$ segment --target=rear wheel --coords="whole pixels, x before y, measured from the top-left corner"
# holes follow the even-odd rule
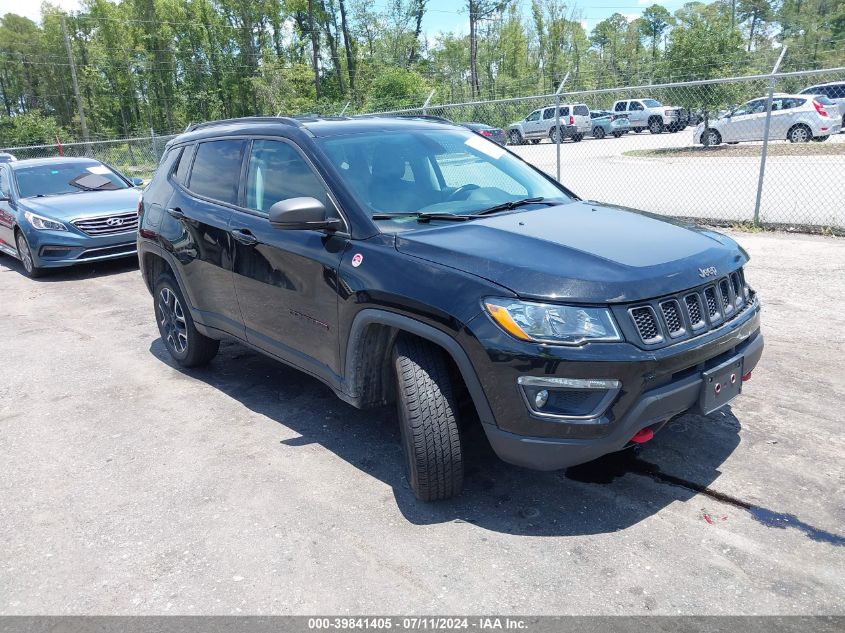
[[[557,143],[561,141],[558,128],[555,127],[550,130],[549,135],[550,141],[553,143]]]
[[[19,260],[21,261],[25,274],[31,278],[36,278],[42,275],[44,271],[35,265],[31,250],[25,237],[21,231],[17,231],[16,236],[16,242]]]
[[[787,134],[787,139],[792,143],[805,143],[810,141],[812,137],[812,133],[806,125],[800,124],[792,127]]]
[[[202,335],[196,328],[186,302],[178,285],[171,274],[165,273],[157,279],[154,289],[154,308],[158,327],[162,340],[175,361],[184,367],[194,367],[208,363],[218,352],[220,341]]]
[[[463,487],[463,461],[456,401],[447,362],[441,349],[425,341],[412,337],[399,336],[394,347],[393,362],[396,379],[397,405],[402,441],[411,489],[418,498],[425,501],[443,500],[458,495]]]
[[[597,139],[602,139],[604,138],[606,134],[604,128],[600,127],[593,128],[592,133],[593,137]]]

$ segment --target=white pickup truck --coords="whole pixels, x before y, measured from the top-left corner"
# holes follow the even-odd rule
[[[675,132],[682,130],[687,126],[689,118],[687,112],[681,108],[672,106],[665,106],[656,100],[648,98],[616,101],[613,106],[613,113],[628,117],[631,131],[638,132],[648,129],[652,134],[658,134],[664,131]]]

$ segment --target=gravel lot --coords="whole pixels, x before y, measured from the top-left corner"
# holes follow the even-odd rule
[[[228,343],[208,369],[181,371],[170,362],[154,325],[151,299],[131,262],[80,268],[32,282],[21,275],[16,261],[0,256],[0,318],[4,324],[2,380],[0,384],[0,614],[460,613],[835,614],[845,613],[845,539],[843,411],[845,407],[845,239],[777,234],[738,234],[753,258],[747,275],[762,297],[767,350],[744,394],[729,411],[706,418],[689,416],[678,419],[633,459],[610,458],[567,473],[534,473],[497,462],[480,436],[471,436],[467,489],[461,498],[432,506],[415,502],[404,479],[393,411],[360,412],[339,401],[320,383],[237,345]]]
[[[693,140],[693,130],[689,128],[674,134],[629,133],[620,138],[586,139],[579,143],[564,142],[561,147],[561,181],[581,197],[619,204],[670,215],[733,221],[750,221],[753,217],[760,166],[761,143],[745,143],[729,147],[756,148],[757,155],[750,157],[670,157],[651,158],[624,156],[623,152],[689,147]],[[767,163],[761,207],[761,221],[773,223],[845,228],[845,153],[825,156],[810,155],[821,143],[795,146],[782,141],[773,141],[770,147],[789,145],[799,155],[783,156],[770,155]],[[510,147],[519,155],[553,176],[556,172],[556,149],[554,144],[544,141],[537,145]],[[845,144],[845,133],[830,137],[823,147]]]

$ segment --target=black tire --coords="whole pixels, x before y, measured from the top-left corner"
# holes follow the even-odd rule
[[[639,134],[642,130],[642,128],[632,128],[631,132],[632,131],[637,134]]]
[[[31,251],[25,236],[20,230],[16,230],[15,235],[15,239],[18,252],[18,258],[21,262],[24,274],[30,278],[36,278],[41,277],[44,273],[44,269],[36,266],[32,258]]]
[[[661,134],[664,130],[664,125],[662,121],[658,118],[649,119],[648,128],[651,134]]]
[[[720,133],[716,129],[710,128],[704,131],[701,136],[700,139],[701,144],[704,145],[705,135],[707,134],[711,135],[709,146],[717,146],[722,142],[722,138]]]
[[[811,139],[815,142],[823,142],[828,140],[829,139],[829,135],[827,136],[816,136]]]
[[[155,316],[161,337],[169,353],[178,364],[184,367],[195,367],[208,363],[218,352],[220,341],[201,334],[196,328],[184,297],[172,274],[164,273],[156,281],[153,294]]]
[[[410,486],[415,495],[423,501],[438,501],[458,495],[463,487],[463,461],[457,405],[447,363],[442,350],[419,338],[399,336],[394,347],[393,363],[396,379],[396,395],[399,421]]]
[[[806,125],[798,124],[789,129],[787,135],[787,139],[792,143],[805,143],[810,141],[812,137],[812,132]]]
[[[549,132],[549,139],[551,143],[556,144],[563,141],[562,137],[558,140],[558,128],[552,127]]]
[[[616,138],[621,138],[621,136],[625,133],[623,132],[613,132],[613,136]]]
[[[539,143],[541,139],[532,139],[530,142],[535,145]]]
[[[573,142],[578,143],[576,142],[580,142],[583,139],[584,135],[579,133],[580,134],[575,134],[571,137]]]
[[[512,130],[509,134],[509,140],[511,145],[520,145],[524,144],[524,140],[523,140],[522,136],[518,130]]]
[[[592,136],[597,139],[602,139],[605,137],[606,133],[604,129],[605,128],[599,127],[594,128],[592,131]]]

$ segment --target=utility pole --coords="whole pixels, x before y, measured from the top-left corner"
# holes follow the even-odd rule
[[[321,96],[321,91],[319,74],[318,61],[319,52],[318,43],[318,37],[314,25],[314,4],[313,0],[308,0],[309,27],[311,36],[313,59],[312,59],[315,82],[316,99],[319,100]]]
[[[71,48],[70,41],[66,30],[65,15],[61,14],[60,19],[64,42],[69,61],[72,83],[80,121],[80,125],[83,139],[86,143],[90,140],[82,101],[78,82],[75,63]]]

